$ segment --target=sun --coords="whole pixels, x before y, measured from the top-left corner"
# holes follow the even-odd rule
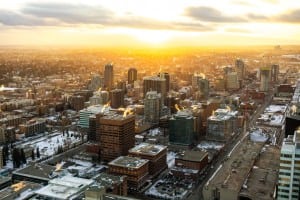
[[[162,31],[152,30],[140,30],[134,33],[133,32],[133,36],[138,40],[142,42],[155,45],[162,44],[166,43],[166,42],[172,38],[172,36],[170,33]]]

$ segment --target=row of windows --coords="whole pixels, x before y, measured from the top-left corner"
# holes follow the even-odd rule
[[[292,158],[292,155],[290,154],[281,154],[281,157],[290,158]]]
[[[290,176],[291,175],[290,172],[279,172],[280,175]]]

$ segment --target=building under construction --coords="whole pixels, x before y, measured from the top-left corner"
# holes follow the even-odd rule
[[[135,140],[135,119],[134,115],[121,115],[115,112],[112,112],[100,118],[100,127],[97,135],[100,136],[100,142],[101,156],[102,160],[106,161],[110,161],[120,156],[128,154],[128,150],[134,146]]]

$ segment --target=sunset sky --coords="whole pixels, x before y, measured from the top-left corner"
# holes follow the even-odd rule
[[[211,45],[233,45],[300,44],[300,0],[177,0],[69,0],[59,1],[49,0],[0,0],[0,45],[84,45],[107,46],[154,45],[204,46]]]

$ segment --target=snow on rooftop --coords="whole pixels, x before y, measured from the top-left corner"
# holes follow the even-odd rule
[[[250,140],[256,142],[266,142],[268,139],[268,135],[267,135],[264,133],[263,133],[262,129],[258,129],[250,133]]]
[[[207,141],[201,141],[197,146],[197,148],[206,150],[211,149],[219,150],[223,148],[224,146],[224,144],[219,142]]]

